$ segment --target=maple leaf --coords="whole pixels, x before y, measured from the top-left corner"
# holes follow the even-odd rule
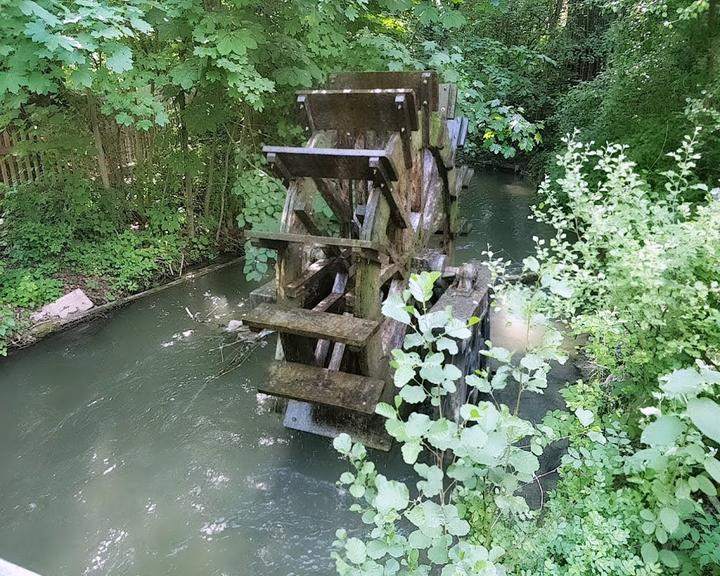
[[[107,58],[106,63],[107,68],[113,72],[118,73],[122,73],[131,70],[133,66],[132,51],[128,46],[121,45],[117,45],[113,51],[111,56]]]

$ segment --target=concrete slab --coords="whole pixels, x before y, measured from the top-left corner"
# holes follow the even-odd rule
[[[65,319],[70,315],[79,312],[86,311],[94,307],[94,304],[81,289],[76,289],[61,297],[55,301],[45,306],[39,311],[32,315],[31,320],[35,323],[41,322],[55,318]]]

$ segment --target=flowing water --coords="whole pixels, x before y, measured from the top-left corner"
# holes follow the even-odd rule
[[[55,336],[0,362],[0,557],[47,576],[111,575],[116,576],[272,576],[333,574],[328,549],[338,526],[358,526],[360,519],[347,511],[353,499],[334,483],[345,467],[331,448],[329,440],[283,429],[278,415],[256,397],[255,388],[274,354],[274,342],[219,347],[234,340],[219,325],[239,316],[254,285],[244,282],[241,266],[232,266],[133,303],[109,316]],[[533,229],[527,218],[534,188],[515,176],[487,172],[476,177],[463,200],[463,214],[475,224],[471,234],[459,240],[457,261],[478,257],[488,242],[510,257],[521,258],[531,249]],[[400,479],[409,474],[396,453],[372,455],[386,473]]]

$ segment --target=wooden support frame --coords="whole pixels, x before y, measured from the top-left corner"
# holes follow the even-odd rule
[[[379,187],[390,208],[390,215],[399,228],[412,228],[406,213],[396,197],[392,181],[383,164],[379,158],[369,158],[369,165],[373,172],[375,185]]]
[[[365,258],[378,259],[380,253],[389,255],[388,248],[377,242],[367,240],[298,234],[280,232],[276,233],[257,231],[251,231],[245,236],[253,243],[259,246],[277,250],[285,248],[289,244],[302,244],[321,247],[332,246],[351,249],[355,253],[361,253]]]
[[[395,104],[399,118],[398,123],[400,127],[400,134],[402,141],[405,166],[409,170],[412,166],[412,147],[411,138],[412,126],[410,116],[410,108],[406,96],[402,95],[395,96]]]
[[[379,157],[392,180],[397,180],[397,173],[392,161],[388,156],[385,149],[326,148],[316,147],[292,147],[264,146],[263,152],[281,177],[288,180],[306,177],[313,178],[363,180],[373,179],[367,163],[369,158]]]
[[[312,264],[297,278],[288,283],[284,286],[285,294],[290,298],[297,298],[302,294],[306,287],[318,279],[320,276],[330,274],[333,270],[337,270],[343,268],[347,268],[347,264],[342,257],[337,257],[317,261]]]
[[[316,186],[318,191],[335,215],[338,220],[341,224],[349,224],[352,220],[352,209],[350,203],[343,200],[339,192],[337,184],[333,185],[325,179],[321,178],[314,178],[313,181]]]
[[[411,87],[406,88],[322,90],[298,91],[296,103],[301,114],[301,123],[306,129],[315,131],[322,130],[346,132],[376,132],[399,131],[404,124],[404,119],[396,114],[393,103],[398,96],[403,97],[409,105],[409,130],[418,130],[418,119],[415,93]]]
[[[297,103],[303,126],[306,132],[312,133],[316,130],[310,103],[306,95],[298,95],[297,99]]]

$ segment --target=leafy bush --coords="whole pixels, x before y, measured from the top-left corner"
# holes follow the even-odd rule
[[[513,408],[489,400],[463,403],[457,415],[450,413],[444,399],[455,391],[462,372],[446,360],[445,353],[457,354],[457,340],[470,337],[470,327],[479,319],[471,319],[468,325],[453,318],[451,309],[431,312],[426,309],[439,273],[425,273],[411,276],[408,291],[390,296],[383,305],[383,314],[409,326],[402,350],[393,350],[394,384],[399,389],[393,405],[379,404],[376,411],[387,419],[385,428],[400,444],[403,458],[421,478],[413,495],[408,486],[379,474],[361,444],[353,444],[347,435],[340,435],[333,444],[353,465],[354,473],[344,473],[340,480],[360,502],[350,508],[362,515],[363,522],[372,527],[367,540],[347,537],[346,531],[339,531],[333,554],[339,574],[430,574],[434,567],[445,576],[473,574],[492,575],[504,573],[500,561],[506,551],[494,536],[497,523],[522,520],[531,514],[520,489],[534,480],[544,446],[555,438],[551,427],[533,424],[518,417],[520,396],[525,392],[543,393],[550,360],[564,361],[556,332],[547,324],[547,337],[520,358],[505,349],[491,346],[484,353],[501,364],[494,376],[483,371],[467,376],[466,382],[470,388],[487,394],[503,389],[513,379],[518,386],[518,401]],[[435,408],[435,419],[417,410],[428,403]],[[399,526],[409,521],[412,531],[407,535]],[[528,320],[538,319],[529,305],[526,310]]]
[[[697,182],[692,173],[700,154],[696,153],[696,135],[686,138],[681,148],[671,155],[676,164],[675,169],[663,172],[664,187],[653,187],[637,173],[635,164],[628,159],[625,146],[611,145],[598,149],[580,143],[573,137],[566,140],[566,149],[556,160],[561,174],[555,181],[546,180],[540,188],[541,202],[535,216],[552,227],[555,233],[548,246],[538,240],[538,257],[527,260],[530,272],[539,273],[539,261],[543,261],[542,274],[561,278],[572,287],[572,297],[562,303],[560,315],[570,321],[575,331],[590,335],[588,349],[599,366],[610,371],[629,386],[652,388],[659,375],[688,364],[698,357],[708,362],[720,362],[720,284],[716,273],[720,266],[720,203],[712,201],[705,205],[694,206],[688,200],[707,193],[707,187]],[[640,398],[647,397],[642,389],[626,391]]]
[[[242,199],[242,209],[237,218],[238,225],[242,228],[246,227],[261,231],[278,231],[286,192],[281,182],[260,168],[255,168],[241,173],[238,177],[233,187],[233,194]],[[245,242],[245,261],[244,272],[248,280],[259,280],[263,278],[268,269],[269,264],[276,259],[276,252],[272,250],[254,247],[250,242]]]
[[[15,308],[35,309],[59,297],[62,293],[62,283],[57,280],[45,277],[27,269],[12,269],[0,274],[0,303]]]

